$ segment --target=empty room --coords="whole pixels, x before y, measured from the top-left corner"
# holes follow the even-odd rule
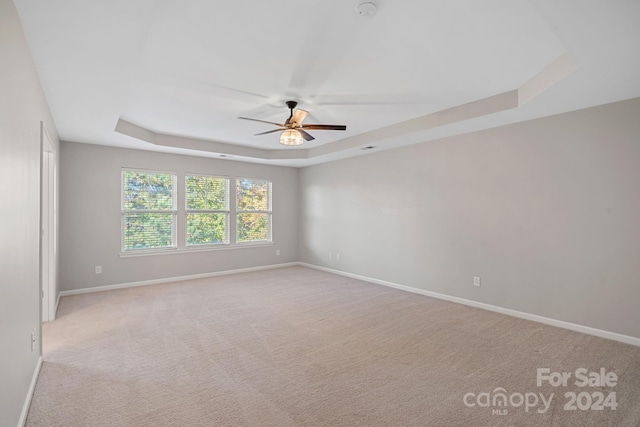
[[[0,295],[0,427],[175,426],[640,426],[640,3],[636,0],[448,0],[283,0],[261,1],[147,0],[79,1],[0,0],[0,157],[2,180]]]

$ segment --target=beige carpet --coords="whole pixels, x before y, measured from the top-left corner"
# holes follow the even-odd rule
[[[28,416],[27,426],[510,426],[640,426],[640,348],[300,267],[294,267],[237,275],[65,297],[61,301],[57,320],[44,325],[44,362]],[[576,387],[574,372],[578,369],[614,371],[618,378],[616,385]],[[566,387],[536,386],[536,368],[573,373]],[[617,407],[591,410],[591,405],[615,392]],[[583,393],[580,402],[584,409],[564,410],[570,392]],[[507,406],[493,405],[494,390],[501,387],[507,396]],[[534,392],[538,400],[554,395],[545,413],[543,403],[534,406]],[[522,399],[529,400],[528,412]]]

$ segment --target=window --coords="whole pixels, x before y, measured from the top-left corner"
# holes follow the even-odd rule
[[[122,170],[122,251],[176,248],[176,219],[177,215],[176,204],[176,175],[171,173],[134,170]]]
[[[186,199],[186,246],[200,245],[229,244],[229,239],[228,225],[229,211],[228,195],[229,191],[229,179],[222,177],[188,175],[185,177]]]
[[[205,249],[218,249],[255,244],[272,245],[272,182],[264,179],[238,178],[200,174],[179,174],[171,172],[123,168],[121,172],[121,256],[131,256]],[[236,185],[235,195],[231,189],[232,179]]]
[[[271,191],[272,185],[271,181],[243,178],[238,178],[236,182],[236,243],[257,242],[271,242],[271,237],[272,208]]]

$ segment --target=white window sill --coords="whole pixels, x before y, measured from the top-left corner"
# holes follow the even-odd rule
[[[146,256],[166,255],[192,253],[208,252],[213,251],[241,249],[245,248],[268,247],[274,246],[274,242],[246,242],[248,243],[226,244],[213,245],[191,246],[183,248],[170,248],[166,249],[144,250],[120,251],[118,255],[122,258]]]

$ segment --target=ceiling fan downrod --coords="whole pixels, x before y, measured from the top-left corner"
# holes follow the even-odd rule
[[[296,107],[298,103],[295,101],[289,100],[291,101],[286,101],[286,104],[287,106],[290,110],[290,116],[288,120],[286,122],[287,125],[293,117],[293,111]]]

